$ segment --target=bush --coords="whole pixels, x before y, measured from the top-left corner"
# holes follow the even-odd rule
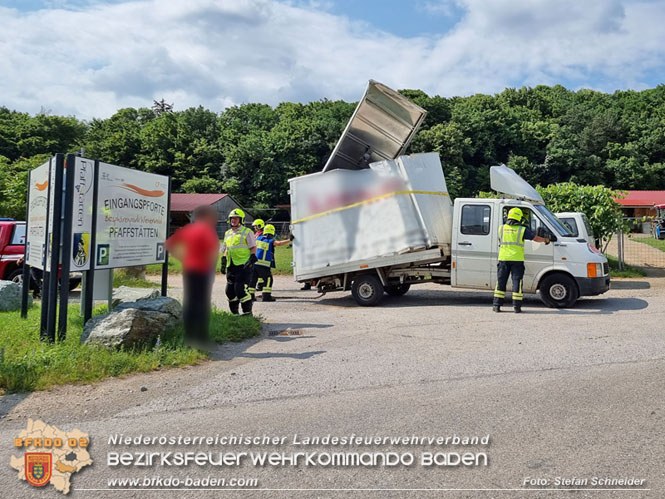
[[[602,241],[601,249],[605,249],[613,234],[621,230],[625,230],[621,206],[615,199],[624,195],[620,192],[602,186],[578,185],[572,182],[567,182],[550,185],[546,187],[537,187],[547,206],[553,213],[562,212],[584,212],[588,218],[596,238]]]

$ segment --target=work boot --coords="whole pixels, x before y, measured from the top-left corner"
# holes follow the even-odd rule
[[[229,307],[232,314],[237,315],[239,314],[239,302],[237,301],[232,301],[234,302],[229,302]]]
[[[302,290],[311,290],[312,285],[311,284],[310,282],[306,282],[301,289]]]
[[[243,314],[241,315],[252,315],[252,307],[253,303],[251,300],[247,300],[241,304],[242,306],[242,310]]]
[[[514,313],[520,313],[522,312],[521,305],[518,305],[514,306]]]
[[[500,306],[498,305],[494,305],[493,308],[493,312],[501,312]]]
[[[277,300],[271,295],[273,294],[264,292],[262,295],[262,301],[265,302],[273,302]]]

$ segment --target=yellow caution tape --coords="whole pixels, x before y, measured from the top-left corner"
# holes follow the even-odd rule
[[[366,204],[399,195],[420,194],[430,195],[449,196],[449,194],[447,193],[435,191],[417,191],[405,190],[403,191],[397,191],[385,194],[361,201],[315,214],[292,222],[290,223],[293,225],[324,216],[349,209]]]

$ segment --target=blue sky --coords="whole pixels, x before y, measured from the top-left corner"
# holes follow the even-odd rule
[[[117,108],[145,106],[163,97],[180,109],[201,104],[215,110],[245,102],[305,101],[324,98],[356,100],[371,77],[395,88],[420,88],[428,93],[448,96],[500,92],[503,88],[560,83],[572,89],[589,88],[605,91],[649,88],[665,82],[665,2],[652,0],[134,0],[0,0],[0,75],[0,105],[29,112],[48,111],[88,118],[110,116]]]

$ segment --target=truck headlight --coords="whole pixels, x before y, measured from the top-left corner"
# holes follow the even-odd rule
[[[602,263],[587,263],[587,277],[589,278],[593,278],[604,275],[603,274],[602,267]]]

